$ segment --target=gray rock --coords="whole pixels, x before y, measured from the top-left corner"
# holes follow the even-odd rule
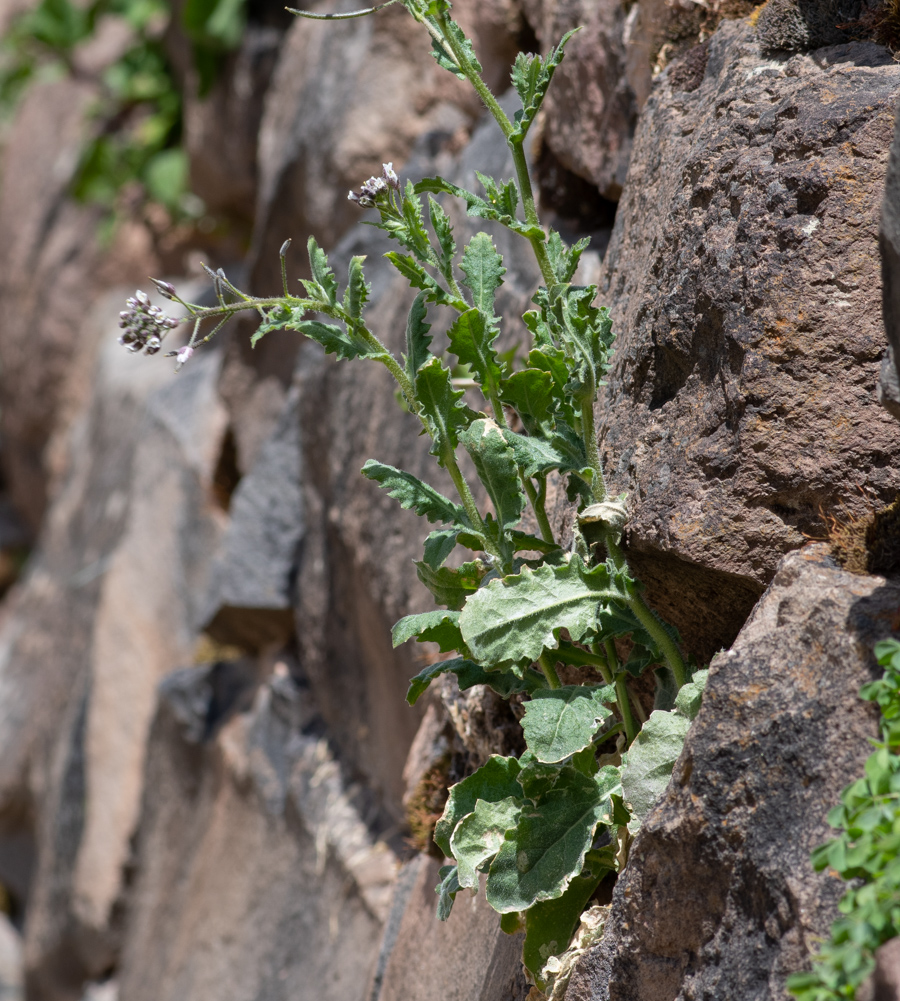
[[[900,939],[895,938],[886,943],[876,951],[876,968],[873,978],[873,992],[872,1001],[896,1001],[900,996]]]
[[[900,428],[876,403],[875,390],[884,345],[877,264],[877,214],[900,71],[886,50],[864,42],[791,57],[763,58],[749,24],[727,20],[711,39],[703,83],[694,92],[673,91],[664,73],[644,109],[611,244],[602,268],[600,301],[609,305],[618,339],[613,367],[599,410],[603,452],[612,489],[632,493],[629,552],[652,602],[678,625],[687,642],[704,659],[732,641],[784,552],[825,534],[824,511],[858,516],[880,503],[891,503],[900,485],[900,474],[891,459],[900,448]]]
[[[567,1001],[632,1001],[728,998],[737,1001],[787,1000],[784,977],[804,967],[837,915],[836,906],[846,887],[835,875],[813,872],[808,854],[831,835],[825,818],[844,786],[859,776],[877,730],[878,708],[856,697],[860,686],[879,674],[871,648],[889,634],[900,597],[900,584],[883,578],[852,575],[837,568],[822,544],[788,555],[732,648],[714,659],[703,703],[665,793],[647,818],[632,847],[628,866],[615,889],[608,935],[579,965],[568,989]]]
[[[757,20],[757,29],[761,43],[768,50],[802,51],[845,42],[851,35],[852,29],[850,23],[859,19],[861,15],[880,6],[879,0],[769,0]]]
[[[879,384],[880,390],[879,400],[894,416],[900,419],[900,384],[897,360],[900,355],[900,134],[895,121],[894,137],[891,146],[885,182],[879,237],[883,291],[883,318],[889,346],[883,365]]]

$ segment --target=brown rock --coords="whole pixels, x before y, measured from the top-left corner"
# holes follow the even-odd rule
[[[835,875],[813,873],[808,853],[831,835],[825,818],[844,786],[859,776],[877,730],[878,708],[857,698],[858,688],[879,673],[871,648],[889,634],[900,596],[898,582],[847,574],[829,560],[827,547],[818,545],[785,557],[770,587],[732,647],[713,661],[702,708],[692,727],[668,789],[647,818],[631,849],[628,866],[615,889],[612,912],[605,940],[581,960],[568,989],[567,1001],[639,1001],[704,997],[787,1000],[785,976],[806,966],[819,938],[828,932],[845,886]]]
[[[613,490],[633,494],[630,537],[633,562],[661,610],[675,618],[687,640],[704,657],[731,641],[784,552],[823,532],[822,511],[841,517],[894,499],[900,479],[890,458],[900,447],[900,432],[874,399],[883,342],[877,257],[877,211],[888,147],[872,140],[890,128],[900,75],[886,50],[862,42],[803,56],[763,59],[748,24],[727,20],[712,38],[704,81],[694,92],[673,91],[663,75],[643,113],[625,193],[602,274],[600,301],[609,305],[618,339],[613,368],[600,405],[603,450]]]
[[[876,953],[876,967],[873,977],[873,1001],[898,1001],[900,997],[900,939],[895,938],[889,941],[879,948]]]

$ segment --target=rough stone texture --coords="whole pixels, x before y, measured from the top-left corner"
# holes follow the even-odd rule
[[[819,937],[826,934],[845,886],[836,876],[813,873],[808,853],[830,835],[825,817],[845,785],[859,775],[877,730],[878,708],[857,698],[858,687],[879,674],[871,648],[891,633],[900,599],[900,584],[877,577],[854,576],[839,569],[819,544],[789,555],[732,648],[714,659],[701,711],[690,731],[670,785],[645,822],[631,850],[628,868],[615,889],[608,934],[580,963],[566,995],[567,1001],[685,1001],[689,999],[787,999],[783,978],[806,965]]]
[[[432,1001],[436,996],[445,1001],[524,1001],[529,991],[521,966],[522,935],[509,936],[500,931],[498,915],[486,904],[483,889],[476,895],[465,889],[458,894],[449,920],[439,923],[434,916],[436,899],[434,888],[440,881],[438,874],[441,862],[421,854],[408,866],[412,871],[404,875],[410,883],[395,941],[384,961],[383,980],[372,993],[371,1001]]]
[[[881,6],[880,0],[768,0],[757,22],[758,37],[766,49],[777,50],[802,51],[845,42],[849,36],[849,24],[857,19],[868,10]]]
[[[895,122],[894,137],[891,146],[885,181],[879,237],[883,291],[883,318],[889,346],[879,383],[879,400],[894,416],[900,419],[900,386],[897,360],[900,356],[900,133]]]
[[[149,743],[147,790],[136,858],[137,876],[132,893],[128,934],[118,976],[121,998],[137,1001],[268,998],[272,1001],[344,1001],[363,997],[378,951],[382,923],[388,911],[395,866],[393,852],[373,837],[323,740],[302,731],[314,723],[315,711],[282,663],[258,694],[252,711],[231,717],[212,743],[197,743],[180,710],[173,712],[167,695],[161,701]]]
[[[900,996],[900,939],[893,939],[882,946],[876,953],[876,968],[873,978],[873,1001],[896,1001]]]
[[[731,641],[784,552],[823,532],[822,512],[842,516],[893,500],[900,478],[891,457],[900,446],[900,430],[876,402],[874,393],[883,346],[877,259],[877,214],[900,74],[888,51],[864,42],[796,56],[763,59],[748,23],[726,20],[711,39],[705,79],[695,92],[673,92],[663,76],[642,114],[629,177],[601,278],[601,300],[609,305],[619,340],[612,370],[600,407],[602,445],[613,489],[633,493],[629,542],[634,563],[655,601],[708,656]]]

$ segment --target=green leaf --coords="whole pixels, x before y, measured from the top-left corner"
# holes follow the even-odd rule
[[[538,808],[523,808],[517,828],[508,834],[490,868],[487,884],[487,900],[493,908],[502,913],[527,909],[537,902],[561,897],[574,877],[580,874],[597,825],[609,810],[609,793],[602,782],[589,778],[572,767],[563,768],[554,786],[541,797]]]
[[[435,357],[426,362],[418,371],[415,382],[416,396],[422,407],[422,414],[433,441],[432,454],[437,456],[440,465],[445,465],[448,453],[452,453],[459,441],[460,432],[465,429],[479,416],[461,401],[465,392],[453,388],[450,371]]]
[[[529,368],[512,374],[503,381],[500,392],[501,399],[506,403],[512,405],[521,417],[530,417],[539,424],[551,419],[551,410],[554,400],[554,382],[549,372]]]
[[[557,567],[543,566],[535,570],[525,567],[520,575],[494,580],[471,596],[459,621],[465,641],[475,658],[487,664],[499,664],[510,661],[536,661],[545,650],[558,647],[560,632],[566,628],[572,641],[577,642],[594,626],[598,602],[606,600],[611,596],[609,573],[605,565],[587,569],[580,559],[573,555],[569,563]]]
[[[488,397],[492,397],[498,390],[502,377],[502,371],[493,345],[499,331],[489,316],[473,308],[460,315],[449,329],[448,334],[450,351],[458,357],[461,363],[470,367]]]
[[[441,567],[435,570],[423,562],[416,562],[417,574],[420,580],[430,590],[438,604],[443,604],[454,610],[461,610],[467,599],[477,591],[481,581],[489,571],[480,560],[465,563],[459,568]]]
[[[564,473],[573,471],[588,474],[590,469],[583,454],[576,450],[574,456],[565,439],[558,435],[550,435],[549,437],[525,436],[504,428],[503,437],[512,450],[516,464],[526,477],[542,476],[554,470]]]
[[[426,301],[448,306],[461,312],[470,308],[468,303],[464,300],[455,298],[445,291],[432,276],[425,271],[421,264],[409,256],[400,254],[392,251],[384,255],[407,280],[411,286],[425,292]]]
[[[551,265],[559,283],[564,284],[568,283],[572,280],[583,252],[590,245],[590,238],[583,238],[570,248],[566,247],[557,231],[551,230],[547,243],[547,250]]]
[[[681,752],[690,723],[689,719],[677,712],[653,711],[628,751],[627,760],[622,772],[622,783],[624,790],[624,798],[632,813],[633,819],[628,828],[635,832],[667,786],[677,759]]]
[[[556,69],[563,59],[565,46],[578,29],[578,27],[566,33],[557,46],[548,53],[543,59],[539,56],[520,53],[517,57],[511,75],[513,83],[523,104],[523,109],[515,115],[516,130],[510,141],[523,141],[540,108]]]
[[[566,950],[579,923],[581,915],[603,876],[589,871],[573,878],[563,895],[556,899],[537,903],[525,912],[526,934],[523,951],[523,962],[532,974],[539,988],[547,985],[540,980],[540,972],[551,956],[559,955]]]
[[[589,686],[565,686],[559,689],[538,691],[524,707],[526,713],[521,723],[527,746],[539,761],[547,763],[559,762],[589,746],[603,721],[611,716],[611,712],[604,704],[605,694],[603,689]]]
[[[519,760],[521,768],[517,778],[526,798],[535,803],[554,786],[561,773],[560,765],[548,764],[538,761],[533,752],[527,750],[521,756]]]
[[[474,773],[449,789],[448,800],[442,815],[435,826],[434,841],[448,858],[452,855],[450,840],[458,823],[466,815],[473,812],[479,799],[493,804],[509,797],[519,798],[521,788],[516,780],[520,767],[516,758],[493,755]]]
[[[442,866],[439,872],[440,883],[434,889],[439,898],[437,908],[437,916],[439,920],[445,921],[449,918],[456,895],[460,888],[457,876],[457,865]]]
[[[681,715],[685,716],[688,720],[693,721],[700,709],[702,702],[702,696],[707,682],[709,670],[696,671],[689,683],[682,686],[675,700],[675,710]]]
[[[529,239],[537,238],[543,241],[546,237],[541,227],[518,220],[514,216],[504,214],[488,201],[474,193],[459,187],[440,177],[426,178],[416,184],[415,188],[418,193],[447,193],[466,201],[468,216],[495,221]]]
[[[458,626],[459,611],[439,610],[406,616],[397,622],[391,631],[394,649],[416,636],[419,642],[436,642],[443,653],[460,650],[464,646]]]
[[[312,278],[312,282],[303,282],[311,298],[318,298],[332,305],[336,305],[338,284],[329,265],[326,253],[318,245],[313,236],[308,239],[308,251]]]
[[[448,45],[445,45],[432,36],[432,54],[441,67],[448,70],[462,80],[467,80],[465,72],[461,69]],[[468,61],[479,75],[482,71],[482,67],[476,56],[472,43],[465,35],[459,26],[455,21],[447,20],[447,28],[457,46],[462,48]]]
[[[522,798],[508,797],[495,802],[477,801],[473,812],[466,815],[457,825],[450,839],[451,851],[459,866],[458,877],[461,887],[478,889],[478,869],[487,861],[493,859],[503,843],[506,831],[516,826],[523,803]]]
[[[503,698],[508,699],[516,693],[537,691],[544,683],[544,679],[535,671],[526,672],[523,679],[511,673],[496,671],[487,671],[472,661],[464,658],[456,658],[428,666],[411,680],[406,699],[411,706],[427,691],[433,679],[445,673],[453,673],[457,678],[460,691],[465,691],[477,685],[486,685]]]
[[[480,232],[471,239],[464,252],[460,266],[466,277],[463,284],[471,290],[473,295],[473,305],[486,317],[492,317],[494,313],[494,299],[496,290],[503,282],[502,276],[507,272],[502,263],[502,258],[496,250],[490,237],[485,232]]]
[[[386,353],[381,349],[369,344],[358,332],[352,329],[346,330],[334,325],[312,320],[306,320],[298,322],[291,321],[285,324],[286,328],[298,331],[321,345],[327,353],[332,353],[344,360],[351,360],[357,358],[369,358],[376,359],[386,357]]]
[[[406,334],[407,354],[404,360],[405,366],[410,379],[414,381],[419,368],[431,358],[430,345],[432,338],[429,332],[431,328],[430,324],[426,323],[427,311],[427,294],[421,291],[415,298],[408,315]]]
[[[459,530],[454,528],[433,531],[426,537],[424,545],[424,562],[433,570],[438,570],[443,564],[456,547]],[[478,545],[478,551],[482,549],[484,545]]]
[[[513,179],[499,185],[490,177],[476,170],[476,176],[484,188],[487,196],[487,200],[502,216],[515,217],[517,210],[519,198],[519,193],[517,185]]]
[[[439,266],[442,273],[449,278],[452,273],[452,267],[457,248],[453,235],[453,230],[448,216],[440,204],[429,194],[428,199],[429,217],[441,250]]]
[[[412,474],[383,463],[369,459],[361,469],[363,475],[379,484],[390,496],[398,501],[402,508],[415,510],[417,515],[427,518],[429,522],[445,523],[462,527],[470,527],[468,517],[464,509]]]
[[[362,265],[365,260],[365,256],[353,256],[350,261],[348,277],[348,285],[344,298],[344,307],[353,319],[360,320],[365,305],[369,298],[371,286],[366,283]]]
[[[481,480],[492,500],[501,532],[505,533],[519,521],[526,502],[521,486],[513,453],[506,442],[502,431],[494,421],[489,419],[480,419],[473,422],[459,438],[471,457]]]

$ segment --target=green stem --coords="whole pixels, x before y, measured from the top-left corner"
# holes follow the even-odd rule
[[[526,476],[520,470],[520,477],[527,496],[537,521],[541,537],[545,541],[552,544],[556,542],[540,495],[532,483],[531,478]]]
[[[512,154],[526,220],[530,225],[541,226],[525,154],[522,141],[511,141],[507,134],[508,144]],[[545,284],[548,288],[558,283],[549,258],[544,237],[536,235],[528,238],[531,244]]]
[[[459,467],[454,452],[448,449],[442,457],[448,471],[472,525],[481,537],[487,552],[493,557],[499,560],[503,558],[486,532],[484,523],[470,488]]]
[[[625,727],[627,743],[630,746],[637,734],[639,729],[636,725],[632,713],[629,693],[626,682],[625,674],[621,673],[616,676],[615,682],[617,701],[623,720]]]
[[[584,398],[581,409],[582,423],[582,435],[586,451],[588,462],[593,472],[592,485],[592,494],[595,502],[600,503],[606,500],[607,490],[598,445],[594,418],[593,405],[594,391]]]
[[[555,667],[548,654],[544,653],[538,661],[551,689],[558,689],[562,686],[561,681]]]

